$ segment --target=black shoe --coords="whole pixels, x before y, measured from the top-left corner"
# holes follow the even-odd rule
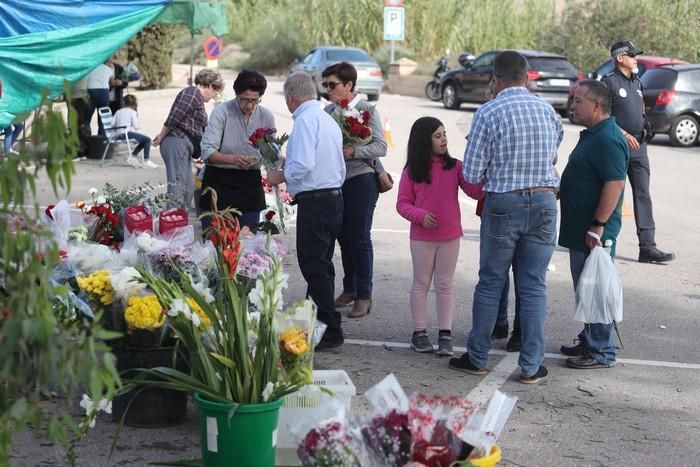
[[[572,357],[578,357],[583,356],[587,354],[587,350],[583,344],[580,340],[575,340],[575,345],[571,346],[566,346],[562,345],[560,348],[560,353],[567,356]]]
[[[522,346],[521,337],[521,333],[513,331],[510,338],[506,344],[506,352],[519,352]]]
[[[547,378],[548,374],[548,370],[545,366],[541,365],[535,374],[530,376],[523,375],[521,374],[520,378],[520,382],[524,384],[535,384],[540,382]]]
[[[640,249],[638,261],[641,263],[663,263],[671,261],[675,259],[675,253],[667,253],[662,251],[655,247],[650,248]]]
[[[321,351],[328,350],[342,346],[344,343],[344,337],[329,339],[324,338],[315,346],[315,351]]]
[[[507,323],[503,325],[496,325],[490,337],[494,340],[504,339],[508,337],[508,325]]]
[[[589,355],[585,355],[587,356],[573,357],[568,358],[566,362],[568,367],[576,369],[592,369],[609,368],[615,365],[611,363],[607,364],[601,363],[591,356]]]
[[[488,373],[488,369],[484,368],[479,368],[472,364],[468,357],[468,353],[464,353],[461,357],[454,357],[449,360],[449,368],[459,371],[464,372],[475,375],[483,375]]]

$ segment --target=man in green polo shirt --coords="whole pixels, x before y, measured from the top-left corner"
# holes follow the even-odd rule
[[[559,245],[569,249],[571,273],[575,289],[590,250],[598,245],[610,244],[610,254],[614,257],[616,240],[621,227],[621,208],[624,188],[630,156],[627,142],[616,123],[614,117],[610,117],[610,96],[608,88],[600,82],[593,80],[585,80],[578,84],[571,109],[575,121],[587,127],[581,133],[579,142],[569,157],[567,165],[562,175],[560,188],[561,214]],[[613,324],[586,323],[578,338],[578,343],[573,346],[562,346],[560,351],[568,357],[567,366],[577,369],[609,368],[615,363],[615,349],[613,343]]]

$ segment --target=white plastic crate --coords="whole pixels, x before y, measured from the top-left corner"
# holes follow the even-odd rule
[[[288,427],[306,412],[320,406],[324,395],[317,391],[311,394],[293,393],[287,396],[283,405],[280,410],[280,415],[278,427],[278,449],[296,449]],[[352,396],[356,395],[356,389],[349,376],[344,370],[313,370],[314,385],[326,388],[333,392],[336,398],[345,404],[349,414],[351,408]]]

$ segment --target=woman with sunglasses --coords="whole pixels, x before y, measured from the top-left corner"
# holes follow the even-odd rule
[[[267,87],[266,78],[256,70],[242,70],[234,82],[233,87],[236,97],[217,106],[213,111],[202,140],[202,160],[206,162],[202,186],[202,194],[199,201],[201,211],[211,211],[211,195],[203,191],[209,186],[217,192],[217,209],[234,208],[241,212],[239,219],[240,224],[254,230],[259,221],[260,213],[266,206],[261,178],[259,150],[250,144],[249,137],[259,128],[275,128],[275,121],[271,111],[258,105]],[[201,223],[204,229],[209,226],[210,218],[204,218]]]
[[[342,228],[338,238],[340,246],[344,273],[342,294],[336,298],[336,307],[343,307],[355,302],[348,318],[362,318],[370,312],[372,303],[373,247],[370,233],[375,207],[379,195],[374,166],[380,157],[386,156],[387,148],[381,119],[376,109],[359,96],[354,93],[357,77],[357,72],[354,66],[346,62],[340,62],[327,68],[322,72],[323,84],[332,103],[324,109],[332,114],[341,101],[345,100],[349,102],[348,106],[362,112],[368,110],[371,114],[370,124],[372,131],[371,139],[367,143],[359,145],[345,145],[343,149],[346,166],[346,176],[342,189],[344,204]],[[380,164],[377,169],[382,170]]]

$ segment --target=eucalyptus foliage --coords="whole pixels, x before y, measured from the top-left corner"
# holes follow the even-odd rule
[[[102,340],[114,336],[101,328],[97,322],[74,322],[70,324],[57,320],[53,310],[57,296],[66,291],[50,284],[50,276],[59,259],[58,249],[40,219],[43,215],[35,201],[37,177],[45,172],[55,195],[59,195],[59,189],[69,190],[74,170],[72,160],[78,147],[76,114],[69,111],[69,126],[65,124],[62,114],[49,104],[41,108],[34,114],[29,141],[17,156],[8,156],[0,161],[0,465],[8,465],[13,434],[30,426],[35,434],[48,437],[51,441],[67,445],[69,460],[75,462],[74,443],[87,432],[87,424],[73,419],[70,407],[78,389],[87,390],[95,400],[111,399],[119,382],[113,356]],[[69,403],[49,410],[45,401],[52,392],[64,395]]]

